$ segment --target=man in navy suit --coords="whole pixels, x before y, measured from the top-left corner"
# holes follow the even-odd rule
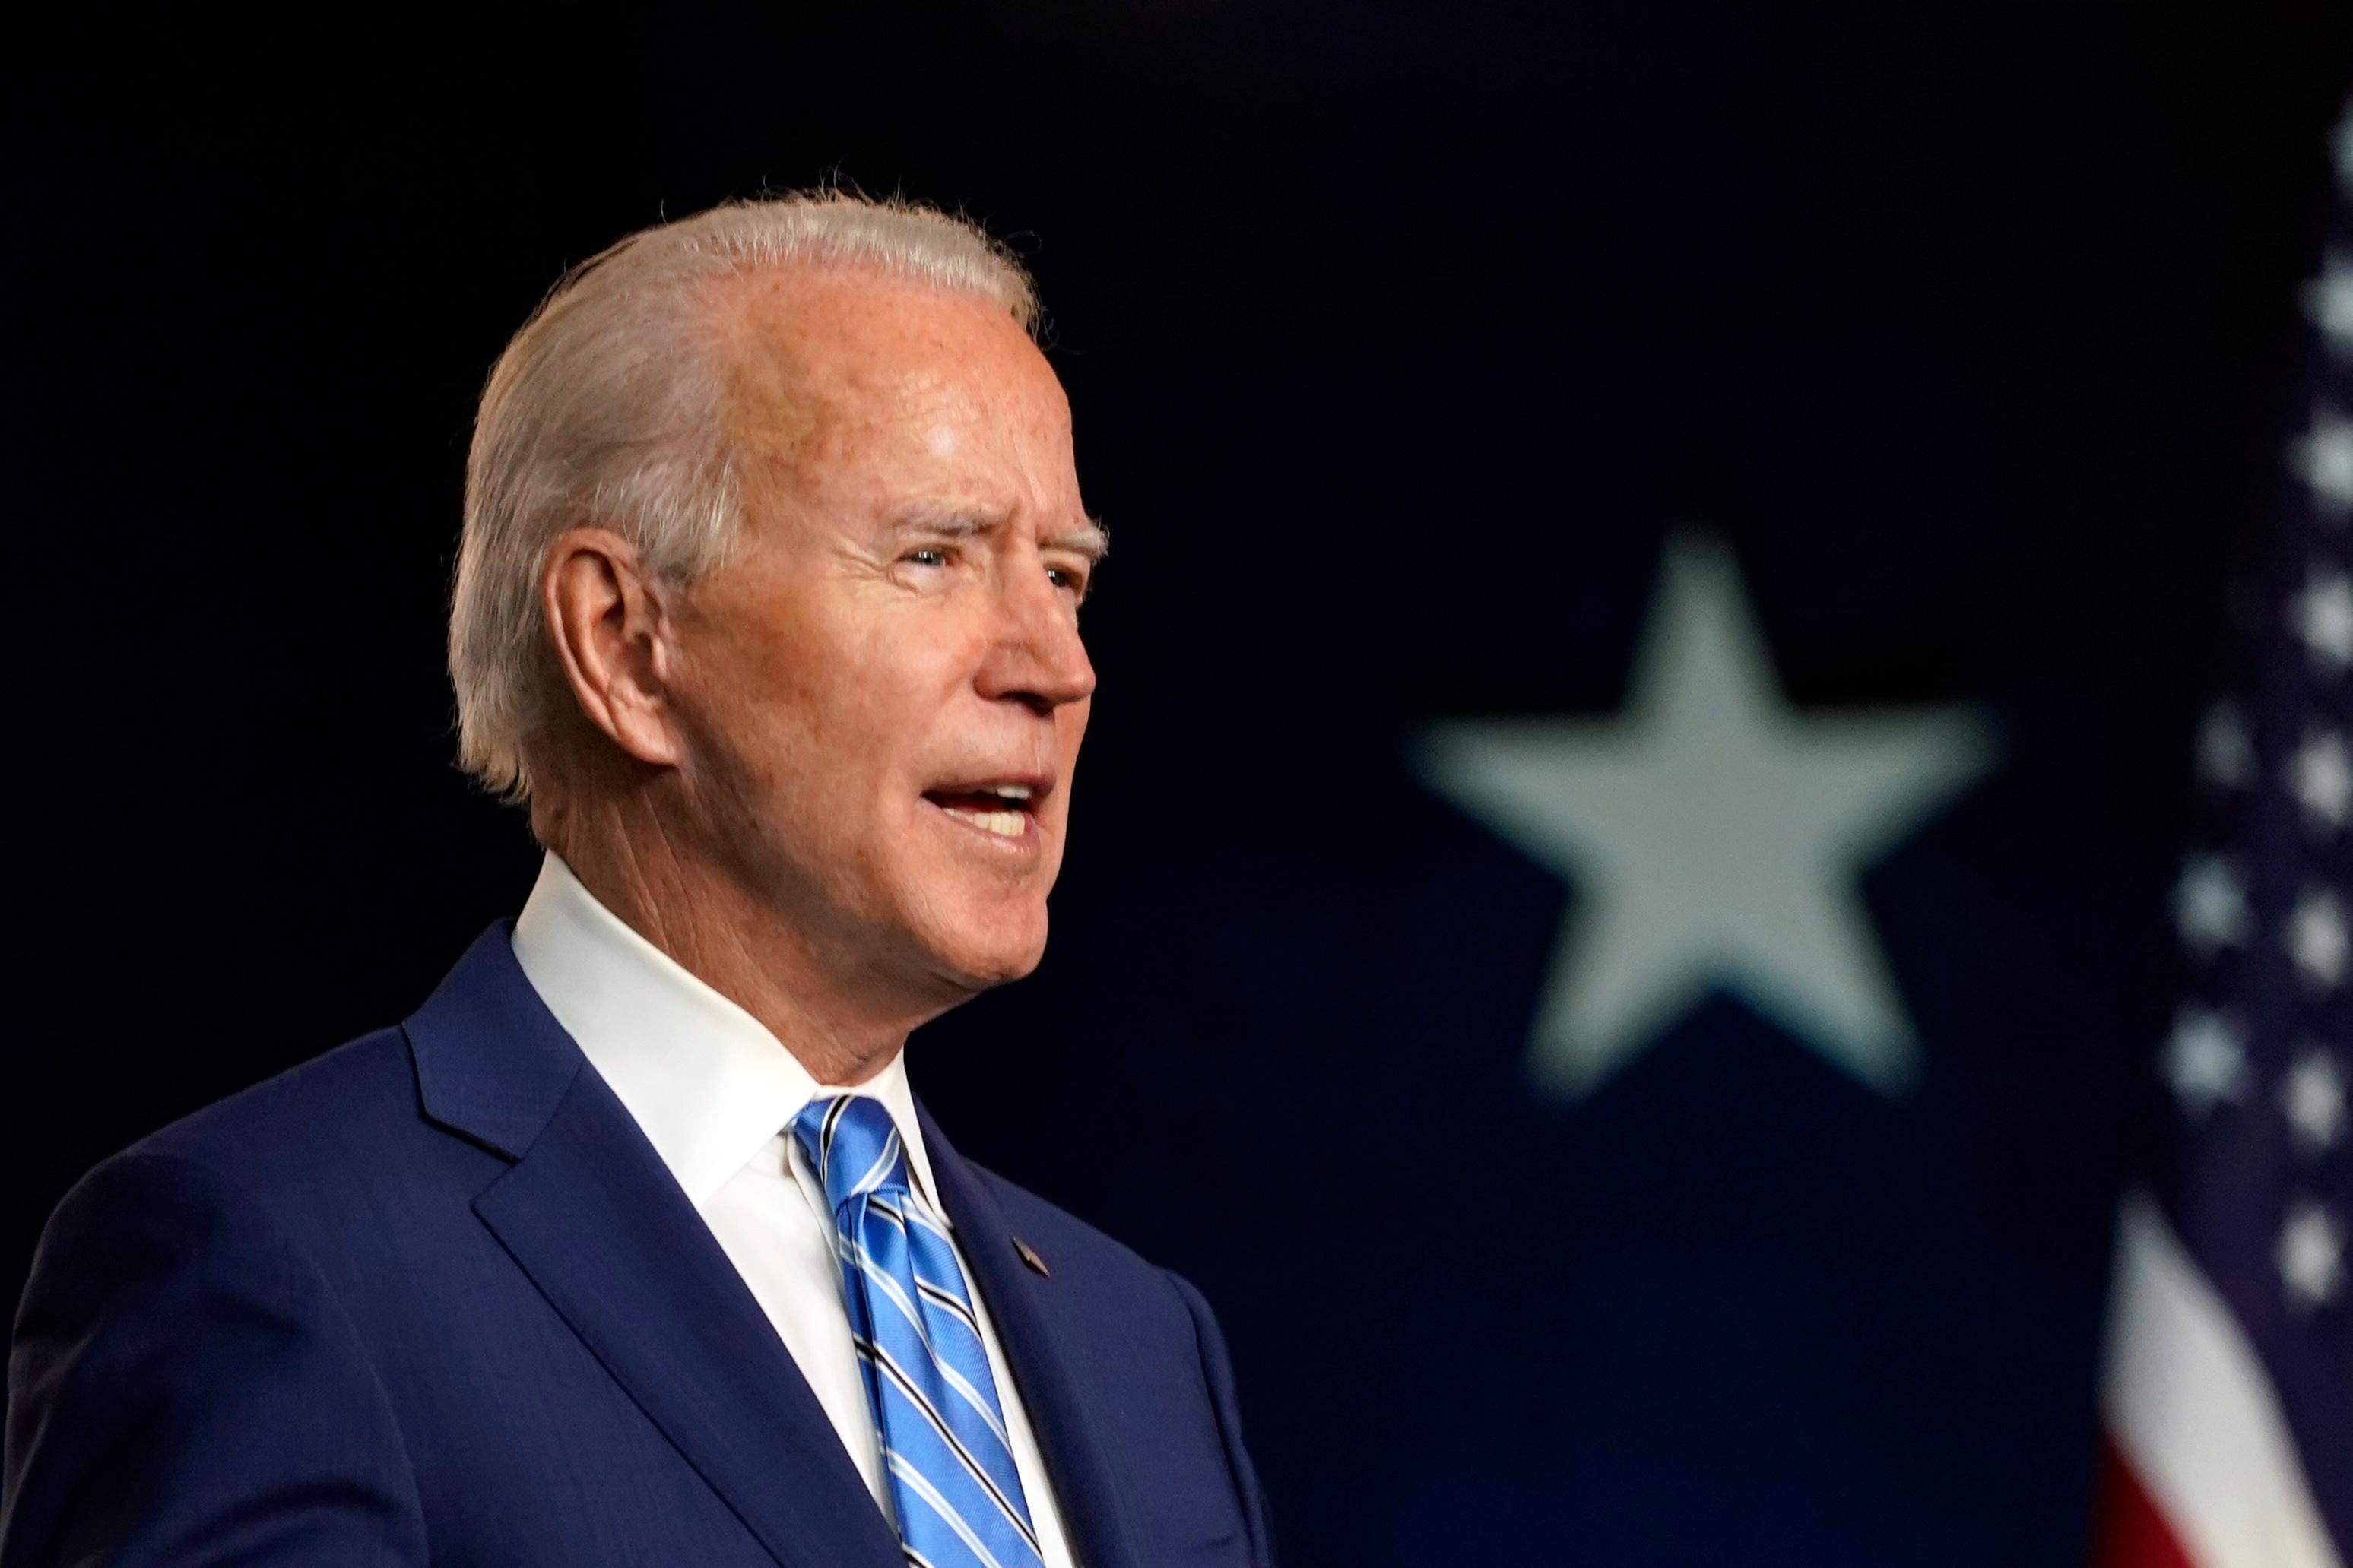
[[[1077,617],[1105,539],[1080,505],[1066,400],[1035,342],[1029,280],[986,236],[930,210],[825,195],[728,206],[633,237],[567,278],[509,345],[486,387],[473,444],[449,640],[464,763],[528,811],[546,863],[522,915],[486,931],[417,1014],[164,1130],[91,1171],[52,1218],[16,1322],[0,1506],[0,1564],[425,1563],[1130,1568],[1268,1563],[1271,1552],[1218,1325],[1197,1291],[1071,1216],[961,1159],[909,1091],[902,1049],[913,1028],[1039,963],[1093,681]]]

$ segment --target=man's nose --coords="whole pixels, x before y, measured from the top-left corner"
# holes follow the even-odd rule
[[[1054,584],[1042,565],[1034,564],[1019,573],[1001,595],[999,632],[980,671],[978,684],[983,697],[1023,701],[1041,713],[1091,696],[1096,679],[1078,628],[1074,606],[1067,592]]]

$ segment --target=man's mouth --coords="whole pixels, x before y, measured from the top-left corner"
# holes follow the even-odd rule
[[[951,815],[977,828],[1004,838],[1019,839],[1027,836],[1039,792],[1033,784],[1024,782],[1006,782],[924,792],[924,798]]]

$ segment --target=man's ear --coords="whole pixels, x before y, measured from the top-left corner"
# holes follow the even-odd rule
[[[574,698],[586,717],[628,755],[652,765],[677,765],[682,752],[665,702],[668,627],[660,595],[634,544],[606,529],[580,528],[567,531],[553,542],[543,559],[540,590],[545,625]]]

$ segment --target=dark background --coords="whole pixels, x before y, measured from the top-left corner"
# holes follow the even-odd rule
[[[316,36],[100,32],[18,61],[16,574],[19,1005],[1,1128],[0,1293],[13,1300],[45,1215],[79,1170],[166,1120],[410,1009],[481,924],[520,904],[537,861],[522,826],[455,774],[440,638],[472,396],[504,339],[560,270],[631,228],[723,198],[836,177],[959,206],[1015,243],[1040,279],[1090,501],[1117,539],[1088,627],[1102,685],[1046,967],[918,1037],[915,1082],[966,1151],[1194,1277],[1221,1310],[1288,1561],[2065,1564],[2080,1559],[2110,1208],[2173,984],[2166,917],[2195,713],[2225,676],[2223,573],[2257,542],[2327,196],[2323,136],[2353,72],[2353,19],[2337,6],[1582,5],[1439,10],[1282,4],[864,11],[856,26],[667,13],[583,47],[349,17]],[[1862,886],[1928,1058],[1916,1093],[1883,1101],[1727,996],[1709,1002],[1585,1105],[1537,1101],[1521,1061],[1568,887],[1414,782],[1405,748],[1434,717],[1614,708],[1670,522],[1694,516],[1733,540],[1790,701],[1808,709],[1977,701],[2000,720],[2001,767],[1872,868]]]

